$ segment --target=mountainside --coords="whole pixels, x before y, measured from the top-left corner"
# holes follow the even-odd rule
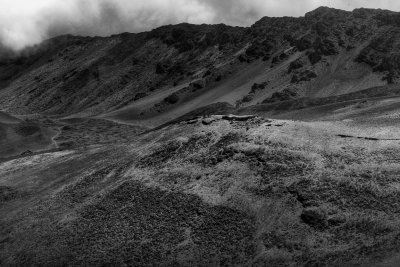
[[[144,33],[125,33],[108,37],[59,36],[17,53],[0,46],[0,266],[336,266],[398,267],[400,258],[400,13],[383,10],[359,9],[350,12],[322,7],[301,17],[263,18],[249,28],[220,25],[169,25]]]
[[[325,97],[345,94],[397,82],[400,68],[398,57],[400,50],[400,13],[381,10],[359,9],[349,12],[322,7],[299,18],[284,17],[280,18],[265,17],[249,28],[233,27],[222,25],[198,25],[182,24],[161,27],[150,32],[135,34],[126,33],[105,38],[92,37],[61,36],[51,39],[38,46],[26,49],[18,57],[2,56],[0,63],[0,108],[14,114],[42,113],[59,116],[100,116],[117,120],[122,116],[126,122],[143,123],[153,126],[159,125],[202,106],[218,102],[226,102],[238,107],[251,106],[269,99],[276,101],[305,97]]]

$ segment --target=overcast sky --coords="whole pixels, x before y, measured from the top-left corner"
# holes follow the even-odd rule
[[[221,23],[244,26],[250,25],[263,16],[302,16],[307,12],[321,6],[326,6],[349,10],[361,7],[381,8],[400,11],[400,0],[394,0],[0,0],[0,43],[17,50],[26,46],[38,43],[47,38],[57,35],[68,33],[78,35],[100,35],[105,36],[122,32],[138,32],[148,30],[161,25],[183,22],[198,23]]]

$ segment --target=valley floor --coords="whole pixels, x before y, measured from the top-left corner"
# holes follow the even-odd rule
[[[0,162],[0,265],[84,266],[93,265],[164,266],[176,265],[185,266],[367,266],[392,266],[400,247],[400,134],[389,128],[367,126],[349,121],[339,122],[307,122],[266,119],[259,117],[208,116],[172,124],[161,129],[138,135],[119,144],[114,141],[107,143],[86,142],[84,146],[65,147],[56,151],[24,156]],[[90,124],[78,121],[54,140],[72,139],[73,130]]]

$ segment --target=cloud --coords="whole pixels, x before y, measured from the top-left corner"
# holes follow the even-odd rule
[[[0,43],[15,50],[38,43],[47,38],[63,34],[86,35],[92,36],[96,35],[105,36],[125,32],[138,32],[148,30],[163,25],[183,22],[196,23],[222,23],[233,25],[247,26],[264,16],[301,16],[305,13],[320,6],[327,6],[350,10],[361,7],[381,8],[395,10],[400,10],[400,3],[396,0],[382,0],[378,1],[372,0],[67,0],[0,0]]]

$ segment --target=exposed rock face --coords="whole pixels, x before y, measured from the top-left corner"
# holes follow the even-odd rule
[[[296,90],[298,88],[294,87],[292,87],[286,89],[281,92],[277,92],[273,94],[272,95],[272,96],[264,100],[263,103],[271,103],[289,100],[296,98],[298,94]]]

